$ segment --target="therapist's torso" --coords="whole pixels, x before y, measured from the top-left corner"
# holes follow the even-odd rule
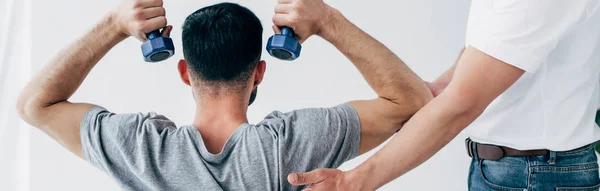
[[[472,1],[467,32],[467,46],[472,46],[496,58],[526,71],[520,79],[490,104],[480,117],[467,128],[466,134],[477,142],[505,146],[521,150],[538,149],[547,149],[557,151],[571,150],[600,140],[600,130],[594,121],[600,95],[600,12],[600,0],[551,1],[547,0],[539,1],[505,0],[501,1],[485,0]]]

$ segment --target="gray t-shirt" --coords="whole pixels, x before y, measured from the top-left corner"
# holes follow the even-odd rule
[[[155,113],[141,114],[114,114],[101,107],[96,107],[87,112],[81,125],[81,139],[84,156],[92,164],[105,172],[119,183],[124,190],[280,190],[299,190],[303,187],[294,187],[287,182],[287,175],[292,172],[304,172],[319,168],[336,168],[344,162],[357,156],[360,143],[360,125],[357,113],[350,105],[344,104],[331,108],[321,108],[303,109],[285,113],[274,111],[256,125],[242,124],[226,142],[221,153],[213,154],[207,151],[199,131],[192,125],[177,127],[174,122],[163,116]]]

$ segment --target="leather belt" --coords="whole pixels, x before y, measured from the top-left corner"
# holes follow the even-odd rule
[[[477,158],[489,160],[496,160],[500,159],[504,157],[525,156],[530,156],[545,155],[549,153],[549,150],[519,150],[507,147],[487,144],[482,144],[474,142],[468,138],[465,140],[465,144],[467,151],[468,155],[473,158],[475,153],[477,154]]]

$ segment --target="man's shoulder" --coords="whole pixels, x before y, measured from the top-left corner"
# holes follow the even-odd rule
[[[285,113],[278,110],[274,110],[264,117],[261,121],[254,125],[255,126],[254,130],[263,130],[274,131],[278,131],[280,128],[285,126],[285,117],[286,119]]]
[[[160,132],[163,131],[175,131],[179,129],[173,120],[170,119],[166,116],[153,111],[138,112],[132,113],[127,113],[119,114],[110,112],[100,107],[100,111],[96,114],[103,115],[109,115],[114,119],[111,123],[118,123],[125,126],[129,126],[131,128],[142,128],[137,130],[156,131]]]
[[[295,126],[305,126],[309,127],[314,126],[322,126],[317,124],[327,123],[328,121],[335,120],[354,118],[358,118],[357,114],[353,107],[349,105],[344,103],[345,104],[340,104],[333,107],[317,107],[297,109],[286,112],[284,112],[277,110],[273,111],[264,118],[257,126],[264,126],[273,128],[273,127],[281,129],[284,128],[289,128]]]
[[[263,120],[259,122],[256,126],[259,127],[285,127],[286,125],[290,125],[291,122],[297,120],[299,115],[303,115],[303,113],[306,113],[308,109],[297,109],[293,110],[284,112],[279,110],[275,110],[271,112],[263,118]]]

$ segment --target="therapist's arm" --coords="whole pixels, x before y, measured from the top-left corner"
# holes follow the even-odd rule
[[[334,169],[319,169],[311,172],[291,174],[287,179],[293,184],[298,185],[313,184],[309,189],[314,190],[374,190],[402,175],[424,162],[436,153],[479,116],[492,101],[507,89],[523,75],[524,71],[490,56],[472,47],[467,47],[457,65],[451,81],[445,90],[414,115],[394,137],[378,152],[358,167],[350,171],[344,172]]]

